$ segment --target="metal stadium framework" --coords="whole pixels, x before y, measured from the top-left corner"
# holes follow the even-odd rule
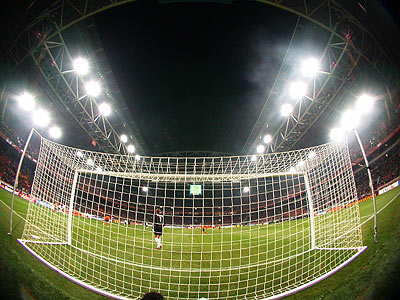
[[[254,153],[260,137],[266,134],[266,130],[273,131],[273,140],[269,147],[273,151],[283,151],[293,149],[304,136],[332,107],[346,90],[349,79],[363,63],[367,64],[375,71],[387,93],[396,83],[398,73],[387,55],[372,34],[337,1],[257,1],[293,13],[298,19],[287,52],[260,114],[242,149],[243,154]],[[91,139],[96,141],[104,152],[127,154],[126,146],[119,140],[118,129],[123,128],[127,131],[137,147],[138,153],[148,153],[148,149],[135,122],[125,106],[123,98],[109,66],[97,34],[95,26],[89,19],[96,14],[133,1],[55,1],[43,12],[36,17],[31,23],[14,41],[3,56],[4,67],[1,73],[3,79],[2,98],[7,82],[14,70],[26,60],[31,59],[58,101],[69,113],[70,117],[82,128]],[[309,23],[322,29],[326,34],[322,53],[320,60],[326,70],[321,79],[311,81],[312,93],[297,103],[292,116],[275,124],[268,123],[270,115],[270,106],[277,94],[281,93],[283,89],[282,83],[287,75],[288,68],[286,59],[292,50],[292,45],[305,23]],[[120,108],[115,108],[118,118],[111,123],[105,116],[98,117],[93,108],[98,106],[96,100],[90,97],[83,98],[80,87],[80,78],[76,74],[64,72],[71,62],[71,50],[69,45],[78,42],[82,44],[93,61],[97,74],[105,81],[107,97],[114,103],[118,103]],[[389,115],[391,103],[390,94],[384,100]],[[85,19],[86,27],[82,24]]]

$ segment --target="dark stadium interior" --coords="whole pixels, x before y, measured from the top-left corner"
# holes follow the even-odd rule
[[[73,54],[93,54],[97,74],[107,82],[109,95],[119,115],[110,115],[110,122],[117,131],[129,130],[138,155],[152,157],[253,155],[257,144],[268,129],[279,137],[279,126],[283,122],[278,109],[287,95],[276,95],[275,89],[283,88],[286,82],[273,83],[280,71],[286,80],[292,78],[295,68],[283,67],[283,59],[295,62],[301,56],[322,52],[329,34],[318,25],[299,20],[299,35],[291,39],[298,20],[290,12],[254,1],[233,1],[232,5],[220,1],[199,2],[187,1],[135,1],[97,14],[66,30],[65,34]],[[240,182],[203,182],[201,196],[191,195],[188,183],[130,179],[98,174],[81,174],[78,179],[74,211],[103,219],[108,215],[112,221],[134,224],[152,223],[156,208],[162,207],[166,225],[190,227],[202,225],[215,227],[220,226],[267,224],[310,217],[304,178],[290,175],[280,178],[269,177],[247,180],[251,187],[257,187],[257,192],[244,195],[241,191],[245,184]],[[389,87],[365,59],[355,63],[355,55],[348,50],[346,58],[356,66],[337,95],[327,94],[333,101],[326,109],[322,109],[307,132],[294,132],[298,140],[279,150],[290,151],[329,143],[329,131],[339,122],[341,114],[361,91],[373,92],[377,100],[372,113],[361,120],[358,130],[369,163],[376,195],[378,190],[400,180],[400,81]],[[62,127],[63,135],[57,142],[65,145],[90,151],[109,152],[108,143],[89,135],[59,100],[44,73],[55,66],[50,66],[41,73],[35,66],[42,56],[36,61],[24,60],[12,73],[0,78],[0,181],[1,188],[13,186],[18,165],[32,123],[29,113],[22,112],[14,100],[24,87],[35,92],[40,104],[54,112],[53,119]],[[399,10],[392,1],[369,1],[338,1],[355,16],[376,39],[391,59],[394,67],[400,70],[400,27]],[[8,55],[7,49],[30,22],[47,7],[51,1],[17,1],[12,4],[0,4],[2,24],[0,31],[4,38],[0,47],[0,60]],[[355,136],[351,133],[347,137],[358,200],[371,197],[371,190],[364,160]],[[35,135],[29,144],[19,177],[17,191],[30,195],[41,144],[40,138]],[[265,105],[267,121],[259,132],[253,133]],[[324,68],[331,72],[335,61],[325,62]],[[352,39],[351,24],[342,33]],[[297,50],[285,56],[289,44]],[[45,138],[49,138],[45,129],[37,129]],[[270,93],[275,96],[268,104],[266,100]],[[1,61],[0,76],[6,64]],[[330,206],[317,213],[329,212]],[[62,205],[54,199],[54,205]]]

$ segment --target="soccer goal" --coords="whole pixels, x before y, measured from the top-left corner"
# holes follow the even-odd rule
[[[97,292],[118,299],[140,299],[143,294],[150,291],[159,291],[168,299],[274,299],[290,294],[316,283],[337,271],[358,256],[363,250],[357,195],[346,141],[301,150],[252,156],[210,157],[143,157],[92,152],[64,146],[43,138],[31,193],[33,200],[29,205],[24,231],[20,243],[42,262],[73,281]],[[157,244],[154,238],[153,228],[156,212],[162,216],[162,234]]]

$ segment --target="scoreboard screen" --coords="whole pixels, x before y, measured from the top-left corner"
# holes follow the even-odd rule
[[[189,186],[189,191],[190,195],[201,195],[202,193],[202,185],[197,185],[193,184]]]

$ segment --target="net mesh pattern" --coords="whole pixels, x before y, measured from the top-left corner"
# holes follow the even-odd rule
[[[352,169],[346,142],[333,143],[302,150],[253,156],[185,158],[123,156],[75,149],[42,139],[31,195],[36,200],[29,205],[22,241],[33,252],[54,268],[63,272],[78,282],[102,292],[122,298],[140,299],[144,293],[155,290],[160,292],[168,299],[263,299],[289,292],[320,278],[352,259],[362,248],[362,241],[358,206],[354,204],[357,198]],[[152,229],[157,207],[163,216],[162,249],[157,248]],[[191,193],[191,185],[200,185],[202,192]]]

